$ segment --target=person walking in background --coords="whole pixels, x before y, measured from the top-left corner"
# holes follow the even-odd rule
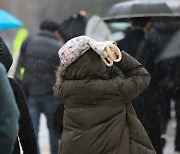
[[[5,68],[4,68],[3,64],[0,63],[0,153],[3,154],[12,154],[13,148],[14,150],[14,146],[17,136],[17,135],[19,128],[18,122],[19,118],[19,111],[17,107],[13,92],[11,86],[7,77]],[[1,55],[1,51],[0,53]]]
[[[133,18],[129,19],[129,20],[131,24],[131,29],[129,29],[126,33],[126,34],[125,38],[117,42],[119,48],[128,52],[130,55],[135,56],[138,61],[141,62],[150,74],[151,75],[151,79],[150,86],[141,94],[136,98],[133,101],[133,105],[139,119],[143,125],[157,153],[158,154],[162,154],[161,138],[160,123],[160,114],[159,116],[160,107],[159,105],[161,100],[159,92],[156,88],[160,89],[159,88],[159,87],[154,88],[157,83],[158,76],[157,73],[157,65],[155,62],[155,58],[159,51],[157,45],[154,43],[146,39],[146,34],[147,36],[148,31],[152,24],[151,18],[147,17],[141,17],[139,18]]]
[[[170,103],[172,98],[175,102],[176,122],[177,123],[175,141],[175,151],[179,152],[180,153],[180,103],[180,84],[179,80],[180,76],[180,58],[179,54],[175,54],[179,53],[180,47],[179,49],[180,38],[179,40],[180,34],[180,29],[179,18],[164,18],[156,22],[155,22],[151,28],[148,33],[148,39],[158,45],[159,51],[159,52],[154,54],[156,54],[156,60],[158,63],[158,72],[159,83],[161,95],[163,99],[160,104],[161,108],[161,128],[162,138],[163,139],[165,144],[166,137],[165,132],[166,134],[166,126],[170,117]],[[168,51],[169,55],[164,58],[161,58],[166,50]],[[174,56],[171,56],[174,52],[175,52]],[[150,48],[154,48],[153,46]]]
[[[54,113],[56,110],[59,103],[53,96],[53,92],[52,88],[55,81],[55,73],[56,69],[60,62],[57,55],[58,51],[61,46],[59,41],[60,37],[58,30],[59,24],[51,20],[44,20],[40,25],[40,32],[36,36],[27,38],[22,45],[20,53],[20,56],[17,69],[16,78],[19,79],[26,94],[28,102],[28,105],[31,116],[36,137],[38,142],[39,122],[41,112],[46,115],[47,120],[47,124],[49,131],[50,146],[51,154],[58,154],[58,149],[59,137],[54,130],[52,125],[53,123]],[[24,66],[24,73],[20,81],[19,70]],[[38,148],[39,150],[39,143]],[[40,149],[39,152],[40,154]]]
[[[64,41],[65,42],[66,42],[71,39],[78,36],[85,35],[85,30],[87,22],[87,15],[88,15],[86,11],[85,10],[81,10],[78,12],[73,14],[68,18],[63,21],[60,25],[59,29],[61,34],[62,34]]]
[[[64,128],[61,140],[60,151],[61,154],[104,154],[108,153],[125,154],[154,154],[156,153],[142,125],[137,118],[131,103],[131,100],[140,94],[148,85],[150,80],[150,76],[149,74],[140,63],[124,51],[120,52],[116,45],[111,42],[98,42],[85,36],[80,36],[68,41],[59,51],[59,56],[63,64],[58,67],[56,82],[54,86],[54,95],[63,103],[65,108],[64,117]]]
[[[145,38],[146,33],[149,28],[151,25],[151,19],[148,17],[141,17],[139,18],[133,18],[129,19],[129,22],[131,25],[132,26],[127,29],[126,29],[125,33],[125,37],[117,42],[118,47],[125,51],[127,51],[131,56],[135,57],[138,50],[138,48],[140,44]]]

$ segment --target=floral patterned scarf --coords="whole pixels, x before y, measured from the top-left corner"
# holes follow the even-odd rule
[[[113,61],[117,62],[121,60],[121,54],[119,48],[117,48],[116,45],[112,46],[112,44],[116,44],[114,43],[116,42],[109,41],[103,42],[99,42],[90,38],[86,36],[78,36],[80,37],[76,37],[70,40],[63,45],[58,52],[60,59],[63,65],[68,66],[76,60],[87,51],[91,48],[99,55],[101,56],[101,57],[104,61],[107,66],[111,66],[113,65]],[[109,46],[112,47],[114,49],[116,46],[116,50],[115,49],[116,55],[120,56],[119,57],[118,59],[113,59],[113,57],[112,56],[108,57],[108,53],[107,55],[104,51],[106,51],[106,52],[110,50],[109,47]],[[106,59],[110,62],[108,62],[105,60]]]

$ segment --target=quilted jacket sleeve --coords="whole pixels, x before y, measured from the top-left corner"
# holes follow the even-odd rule
[[[122,92],[124,97],[125,101],[130,101],[136,97],[149,85],[150,81],[150,76],[149,74],[143,66],[138,61],[128,54],[126,52],[122,51],[122,59],[118,64],[117,62],[117,67],[124,73],[125,77],[123,80],[118,79],[117,81],[119,86],[120,91]]]

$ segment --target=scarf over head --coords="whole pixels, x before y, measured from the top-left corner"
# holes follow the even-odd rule
[[[122,58],[121,53],[115,42],[109,41],[103,42],[99,42],[90,38],[86,36],[78,36],[80,37],[76,37],[70,40],[63,45],[58,52],[60,59],[63,65],[68,66],[76,60],[87,51],[91,48],[99,55],[100,55],[102,59],[108,67],[113,65],[113,61],[115,62],[119,62],[121,59]],[[113,57],[110,50],[113,50],[115,54],[118,58],[113,58]]]

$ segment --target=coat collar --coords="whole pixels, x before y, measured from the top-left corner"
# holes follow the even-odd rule
[[[58,39],[53,33],[53,32],[47,30],[43,30],[39,32],[38,35],[41,36],[49,37],[53,39],[58,40]]]

